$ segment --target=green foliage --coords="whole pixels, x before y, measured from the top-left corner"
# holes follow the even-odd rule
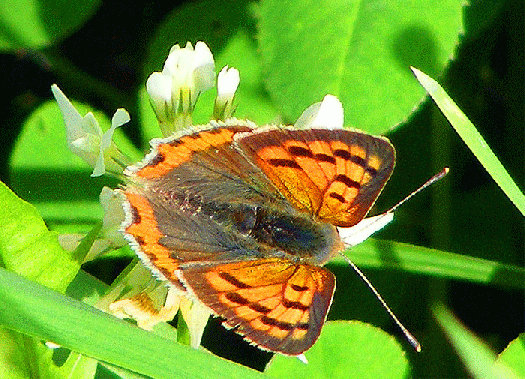
[[[496,361],[496,356],[487,346],[469,331],[443,306],[435,306],[434,313],[438,322],[450,339],[453,345],[469,370],[475,379],[489,379],[493,378],[510,379],[519,379],[519,376],[512,370],[513,366],[507,366],[504,359]],[[523,359],[522,361],[514,366],[518,369],[523,369]],[[513,355],[520,355],[519,351],[515,351]],[[523,353],[520,357],[523,358]]]
[[[305,354],[309,364],[302,363],[297,359],[276,355],[269,364],[266,372],[270,377],[281,378],[295,378],[299,377],[324,379],[378,378],[397,378],[401,379],[410,377],[410,365],[399,343],[391,336],[381,330],[370,325],[355,321],[349,322],[328,322],[323,329],[320,340]]]
[[[523,378],[525,378],[525,333],[521,333],[519,337],[512,341],[506,348],[499,356],[497,361],[508,366],[510,368],[518,375]]]
[[[151,71],[160,71],[171,45],[204,40],[215,56],[217,70],[228,64],[240,70],[241,82],[236,95],[237,117],[250,119],[258,124],[292,122],[307,107],[329,93],[339,97],[345,109],[345,124],[374,133],[389,133],[398,150],[398,166],[378,205],[383,210],[414,188],[414,183],[443,165],[442,155],[452,150],[452,173],[436,187],[446,187],[450,193],[430,208],[421,194],[396,214],[396,221],[381,235],[345,252],[359,267],[370,269],[373,281],[391,306],[408,320],[423,315],[412,331],[423,339],[423,353],[418,357],[399,336],[399,342],[383,331],[388,325],[379,305],[370,306],[359,294],[358,284],[348,282],[353,272],[338,262],[330,266],[338,275],[338,289],[331,317],[351,318],[361,311],[365,322],[328,321],[314,347],[306,353],[308,366],[293,357],[275,356],[263,375],[205,352],[193,350],[176,343],[171,328],[164,323],[149,333],[91,307],[108,287],[80,268],[79,256],[60,247],[56,233],[46,227],[65,233],[88,233],[104,216],[97,198],[103,185],[115,188],[120,184],[116,178],[89,178],[90,168],[67,149],[63,121],[54,102],[41,102],[24,121],[9,161],[10,187],[0,186],[0,336],[0,378],[101,378],[102,366],[116,377],[129,378],[145,375],[156,378],[275,377],[334,378],[342,377],[401,378],[413,376],[442,376],[441,368],[449,362],[439,362],[430,373],[432,359],[425,355],[426,346],[447,345],[428,329],[427,309],[442,284],[452,280],[475,283],[484,290],[519,291],[525,289],[525,271],[517,254],[524,254],[518,239],[522,217],[514,207],[498,211],[497,187],[484,186],[475,193],[454,176],[472,170],[473,163],[453,154],[456,137],[445,138],[436,130],[448,129],[450,125],[433,125],[431,130],[406,122],[420,117],[418,110],[425,93],[409,71],[411,65],[446,83],[450,61],[461,52],[461,41],[475,39],[498,18],[506,3],[475,1],[464,7],[460,1],[422,1],[354,2],[347,0],[295,1],[263,0],[255,5],[245,1],[208,1],[188,2],[171,10],[155,28],[147,31],[147,49],[142,61],[134,50],[129,61],[138,61],[141,87]],[[82,29],[100,2],[34,1],[5,1],[0,6],[0,48],[11,53],[25,51],[50,58],[50,71],[68,75],[66,82],[77,82],[83,91],[87,74],[64,63],[53,54],[63,39]],[[437,306],[434,315],[473,377],[525,377],[524,334],[512,341],[498,358],[480,339],[467,332],[447,310]],[[82,115],[91,110],[105,131],[110,126],[109,117],[96,108],[109,97],[120,106],[137,103],[136,109],[129,109],[133,123],[118,130],[114,141],[135,162],[143,157],[131,140],[145,150],[150,139],[161,135],[144,89],[125,96],[94,77],[89,88],[97,94],[97,107],[74,102]],[[523,195],[502,164],[479,133],[438,84],[420,73],[416,74],[465,143],[523,215],[525,205]],[[206,123],[213,109],[214,89],[201,95],[194,116],[195,123]],[[55,352],[42,343],[49,340],[63,346]],[[521,151],[519,144],[506,143],[511,155]],[[96,262],[112,272],[110,259]],[[425,236],[413,245],[410,232]],[[442,230],[450,244],[436,242]],[[427,294],[425,276],[435,279]],[[133,127],[139,125],[141,136],[130,136]],[[90,241],[85,240],[81,248],[83,257]],[[457,366],[446,372],[458,375]],[[470,242],[466,236],[476,235],[480,237]],[[437,153],[425,147],[435,144]],[[507,141],[520,141],[513,135]],[[484,222],[478,229],[471,225]],[[118,103],[124,97],[129,103]]]
[[[173,341],[142,330],[83,303],[61,296],[57,293],[27,280],[4,269],[0,269],[0,295],[2,299],[0,306],[0,322],[8,328],[20,331],[39,340],[49,340],[91,357],[155,378],[172,378],[175,372],[182,377],[209,378],[220,378],[226,376],[233,378],[256,378],[262,375],[255,372],[205,353],[178,344]],[[149,356],[157,359],[144,359]]]
[[[438,83],[417,69],[412,69],[418,79],[425,88],[460,136],[502,190],[525,217],[525,196],[505,169],[499,160],[476,129],[472,123],[442,88]]]
[[[21,275],[64,293],[68,285],[73,279],[80,267],[79,262],[74,261],[70,254],[64,251],[58,243],[57,234],[49,231],[34,207],[20,199],[2,183],[0,183],[0,220],[2,232],[0,239],[0,254],[2,266]]]
[[[407,118],[425,94],[412,79],[407,67],[412,66],[418,67],[436,77],[442,72],[457,46],[459,35],[463,32],[462,19],[463,11],[457,0],[419,2],[415,1],[402,1],[386,2],[339,0],[320,0],[301,2],[285,2],[277,0],[265,0],[260,3],[258,14],[260,18],[259,31],[260,46],[266,83],[272,97],[279,104],[285,120],[295,120],[306,106],[317,101],[327,93],[337,96],[345,105],[345,118],[347,123],[371,133],[384,133]]]
[[[93,0],[76,2],[64,1],[14,0],[3,0],[0,9],[0,49],[5,50],[20,48],[43,48],[52,44],[74,32],[91,17],[100,4],[100,0]]]

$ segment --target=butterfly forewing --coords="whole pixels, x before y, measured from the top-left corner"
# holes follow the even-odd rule
[[[164,178],[174,169],[186,162],[193,160],[198,156],[203,156],[216,152],[215,156],[216,164],[227,162],[229,147],[235,134],[243,132],[249,132],[251,128],[244,126],[230,126],[219,128],[211,128],[195,131],[191,134],[169,137],[165,139],[153,140],[152,143],[154,148],[141,164],[127,170],[127,174],[133,173],[139,177],[153,180]],[[238,172],[239,176],[243,172]]]
[[[359,222],[366,214],[391,174],[394,166],[395,155],[393,147],[386,139],[352,131],[320,129],[298,130],[272,129],[239,136],[237,143],[246,155],[256,163],[285,197],[297,208],[316,216],[321,220],[339,226],[352,226]]]
[[[168,280],[176,280],[174,272],[180,262],[199,262],[205,260],[219,260],[219,254],[230,252],[221,256],[231,261],[232,256],[240,257],[242,251],[249,248],[241,237],[232,233],[230,226],[217,220],[222,215],[215,212],[203,212],[208,204],[219,204],[216,209],[222,206],[223,214],[232,213],[230,204],[238,202],[247,206],[285,201],[270,181],[236,149],[232,148],[232,142],[235,134],[250,131],[246,126],[230,126],[200,131],[177,138],[157,140],[152,151],[142,163],[126,170],[126,175],[133,180],[125,189],[127,218],[123,225],[126,235],[143,260]]]

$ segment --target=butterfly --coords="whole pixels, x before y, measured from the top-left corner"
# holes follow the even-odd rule
[[[395,162],[395,150],[387,139],[352,130],[315,128],[298,130],[291,127],[268,126],[259,128],[236,119],[226,123],[215,123],[167,138],[153,140],[151,151],[142,162],[126,169],[127,183],[123,190],[127,215],[123,228],[126,237],[145,265],[161,278],[206,306],[216,315],[224,319],[223,324],[262,349],[289,355],[300,355],[315,343],[327,316],[335,288],[335,276],[322,265],[344,249],[345,245],[338,232],[338,227],[351,227],[363,220],[392,173]]]

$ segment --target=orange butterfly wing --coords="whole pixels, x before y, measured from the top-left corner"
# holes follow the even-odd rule
[[[200,204],[212,202],[232,203],[236,201],[263,204],[281,197],[276,188],[262,174],[260,170],[247,161],[237,150],[232,148],[234,136],[239,133],[251,132],[251,128],[242,125],[200,130],[192,134],[158,140],[154,140],[152,152],[139,164],[128,168],[125,173],[131,179],[123,192],[126,198],[125,206],[127,217],[123,226],[127,238],[141,259],[157,274],[171,281],[182,288],[174,273],[180,262],[194,262],[217,259],[220,252],[234,252],[225,255],[224,259],[232,260],[237,251],[249,249],[246,245],[226,227],[198,212]],[[199,197],[199,205],[191,201]]]
[[[247,156],[256,163],[284,196],[296,207],[315,216],[320,220],[337,226],[348,227],[356,224],[364,218],[393,171],[395,159],[395,150],[386,138],[376,137],[360,132],[344,130],[314,129],[298,130],[273,129],[264,131],[257,131],[249,135],[241,135],[237,143]]]
[[[217,265],[181,265],[181,277],[189,286],[197,298],[212,309],[218,315],[226,319],[224,323],[242,335],[249,341],[265,349],[289,355],[298,355],[312,346],[319,335],[332,299],[335,286],[335,278],[332,273],[325,269],[317,266],[298,264],[279,258],[271,258]]]

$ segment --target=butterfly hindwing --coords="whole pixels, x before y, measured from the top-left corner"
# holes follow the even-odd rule
[[[225,319],[224,323],[242,335],[249,341],[265,349],[291,355],[297,355],[308,349],[318,337],[330,306],[335,286],[335,278],[332,273],[321,267],[296,263],[278,258],[272,258],[213,265],[181,265],[180,278],[199,300]]]

